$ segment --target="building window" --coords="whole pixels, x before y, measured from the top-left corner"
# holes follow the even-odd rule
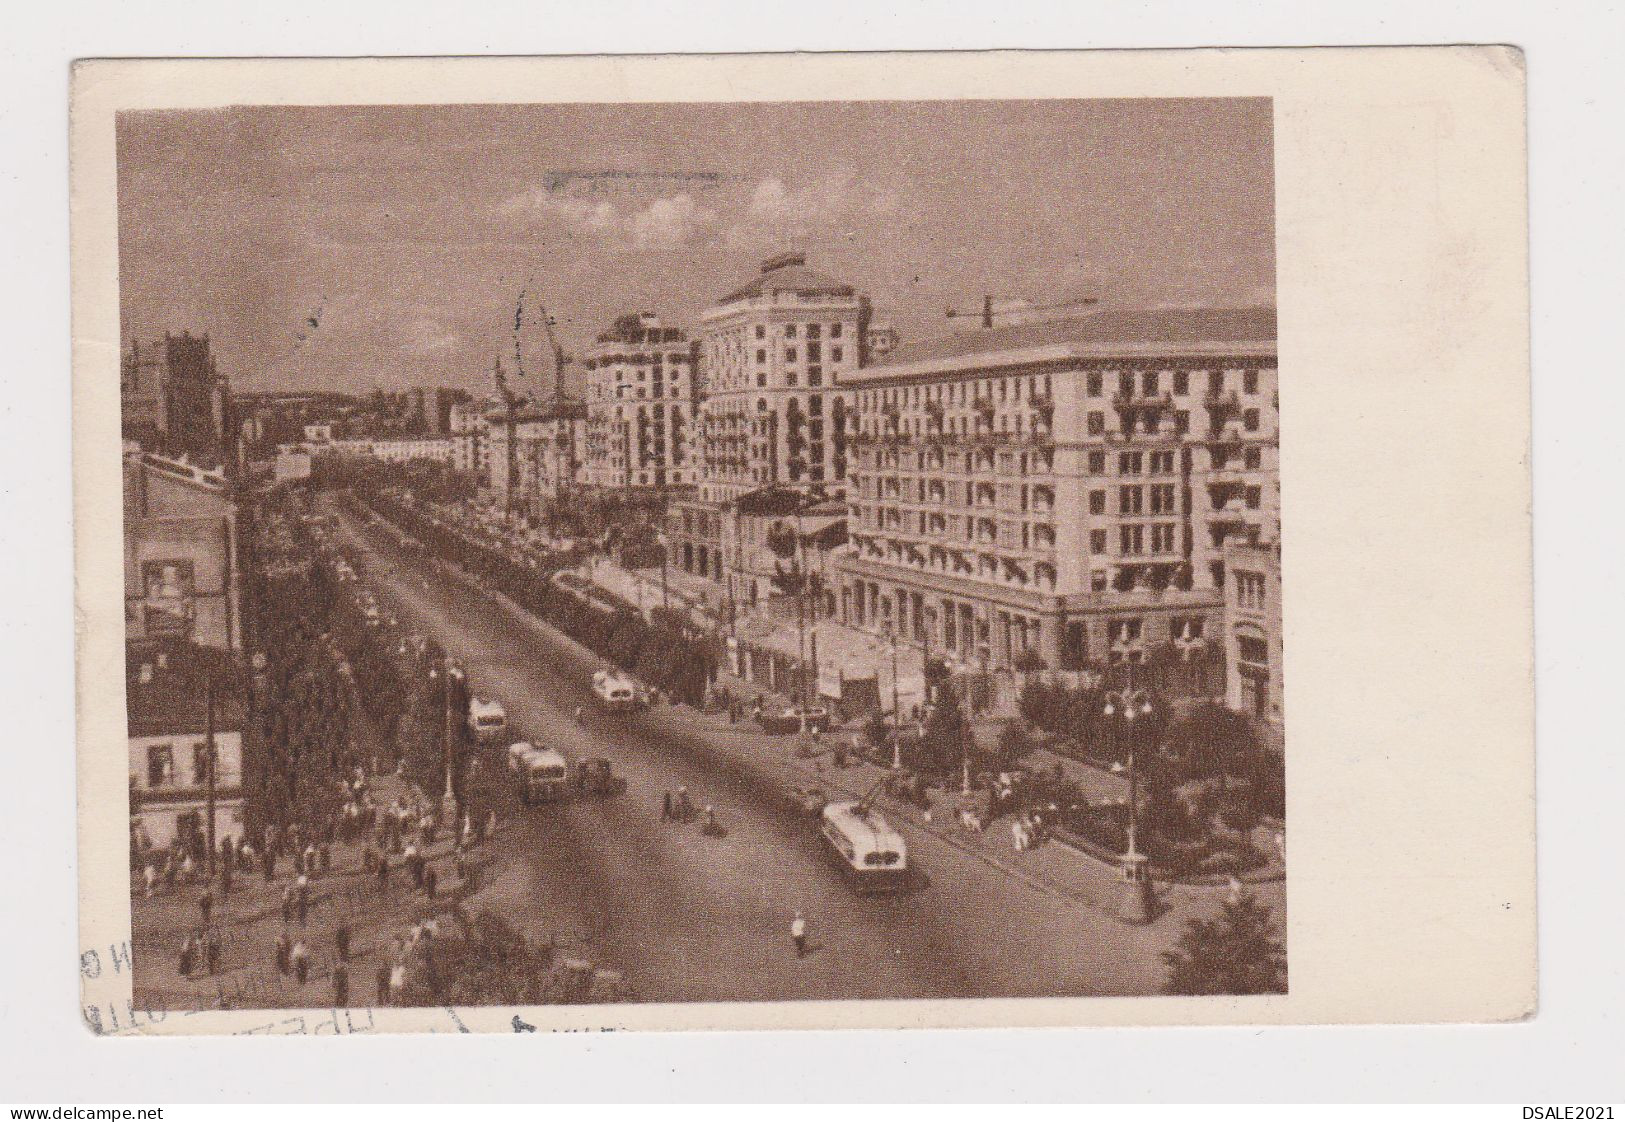
[[[1124,452],[1119,454],[1118,461],[1118,470],[1120,475],[1140,474],[1142,470],[1143,464],[1142,452]]]
[[[1101,372],[1095,371],[1088,374],[1086,380],[1086,387],[1088,396],[1095,397],[1101,396],[1103,389],[1103,380]]]
[[[1090,435],[1099,435],[1104,433],[1105,427],[1104,412],[1094,411],[1088,414],[1087,421],[1087,430]]]
[[[765,326],[760,324],[755,326],[755,338],[759,339],[764,339],[766,334]]]
[[[1174,417],[1175,429],[1176,434],[1183,435],[1188,434],[1190,427],[1190,415],[1189,411],[1183,410],[1175,411]]]
[[[173,780],[173,752],[169,745],[152,746],[147,749],[147,788],[156,788],[164,786]]]
[[[786,325],[784,331],[785,338],[795,338],[797,333],[797,329],[795,324],[791,323]]]
[[[817,323],[808,323],[806,333],[808,339],[818,339],[821,335],[821,325]]]
[[[1245,370],[1243,376],[1243,392],[1250,395],[1258,393],[1258,384],[1259,378],[1257,370]]]
[[[191,631],[194,617],[195,577],[193,563],[189,560],[146,561],[142,569],[145,594],[145,631],[153,635],[187,635]]]
[[[192,757],[192,785],[196,787],[203,787],[207,785],[209,772],[209,755],[207,746],[204,742],[193,745]]]
[[[831,325],[830,334],[832,338],[840,338],[842,335],[842,323],[837,322],[832,324]]]
[[[1091,530],[1090,537],[1090,551],[1095,554],[1105,554],[1107,547],[1107,531],[1103,529]]]
[[[1185,371],[1176,371],[1174,374],[1173,385],[1173,392],[1178,395],[1183,395],[1189,393],[1189,372]]]
[[[1265,582],[1262,574],[1239,571],[1233,571],[1234,582],[1238,606],[1245,609],[1259,610],[1265,607]]]
[[[1123,514],[1138,514],[1142,512],[1143,506],[1143,496],[1142,489],[1137,486],[1124,486],[1119,489],[1120,502],[1119,511]]]
[[[1092,490],[1089,496],[1089,506],[1091,514],[1100,515],[1105,514],[1106,494],[1104,490]]]
[[[1092,451],[1088,453],[1088,470],[1093,474],[1104,474],[1106,466],[1106,459],[1104,451]]]
[[[838,345],[831,348],[831,361],[837,363],[843,361],[844,349]]]
[[[767,356],[766,350],[758,348],[756,352],[756,362],[760,364],[766,362]]]
[[[1175,512],[1175,489],[1173,484],[1156,484],[1151,487],[1151,509],[1153,513],[1161,513],[1166,514]]]
[[[1255,446],[1251,447],[1247,447],[1244,452],[1244,463],[1246,468],[1251,469],[1260,469],[1262,465],[1262,449]]]
[[[1261,488],[1257,486],[1248,486],[1245,492],[1245,504],[1248,509],[1259,509],[1261,505]]]
[[[795,347],[786,347],[784,353],[786,363],[793,363],[797,361],[797,353]]]
[[[1144,396],[1155,396],[1159,389],[1159,376],[1157,371],[1145,371],[1142,376],[1142,387]]]
[[[1153,524],[1152,531],[1152,552],[1157,553],[1166,553],[1173,552],[1175,548],[1175,525],[1170,523]]]

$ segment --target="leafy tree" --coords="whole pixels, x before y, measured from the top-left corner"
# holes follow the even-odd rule
[[[959,701],[951,689],[944,689],[940,701],[932,708],[925,721],[921,736],[921,748],[928,765],[939,771],[948,771],[961,765],[970,733]]]
[[[458,914],[458,925],[415,947],[408,965],[408,983],[399,1000],[406,1006],[448,1005],[535,1004],[547,1002],[553,961],[552,948],[529,943],[508,921],[488,911],[470,917]]]
[[[1270,909],[1258,903],[1250,892],[1224,905],[1220,915],[1210,920],[1191,919],[1173,951],[1164,952],[1162,958],[1169,971],[1164,986],[1166,993],[1182,995],[1216,995],[1286,993],[1287,970],[1285,949],[1273,932]]]
[[[1037,748],[1038,744],[1026,722],[1018,718],[1007,721],[1001,730],[997,745],[997,755],[994,762],[999,770],[1006,770],[1019,764],[1021,760]]]
[[[890,737],[890,728],[882,711],[878,709],[872,711],[864,726],[864,734],[869,743],[877,749],[884,747],[888,744]]]

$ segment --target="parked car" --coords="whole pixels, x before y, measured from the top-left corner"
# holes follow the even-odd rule
[[[774,734],[796,733],[805,727],[806,731],[824,733],[832,726],[829,710],[822,706],[790,706],[778,714],[764,713],[757,719],[763,731]]]
[[[828,802],[828,797],[822,788],[796,785],[789,789],[790,800],[808,817],[818,817]]]
[[[582,760],[576,765],[575,780],[578,793],[584,797],[601,798],[610,797],[623,793],[627,785],[624,779],[614,774],[609,760],[596,757]]]

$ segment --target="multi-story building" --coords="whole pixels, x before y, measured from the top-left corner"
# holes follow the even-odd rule
[[[690,486],[696,481],[697,470],[689,455],[698,391],[693,348],[681,329],[664,326],[658,316],[645,312],[617,317],[610,329],[600,333],[586,356],[588,435],[586,483],[607,488]]]
[[[145,346],[133,341],[121,359],[122,435],[147,451],[186,456],[193,461],[215,465],[227,463],[237,427],[230,417],[230,390],[226,379],[218,373],[207,334],[197,337],[184,332]]]
[[[847,477],[848,408],[838,388],[843,377],[860,366],[870,306],[853,287],[809,268],[802,253],[784,253],[764,261],[758,275],[702,313],[702,364],[706,396],[702,425],[703,466],[699,498],[710,503],[726,503],[763,486],[820,487],[836,492]]]
[[[465,400],[452,403],[448,419],[452,443],[452,465],[456,470],[474,474],[480,481],[482,486],[491,486],[489,449],[490,423],[487,416],[500,404],[490,400],[480,401]]]
[[[897,350],[888,362],[849,373],[861,434],[852,484],[851,552],[839,560],[841,614],[852,625],[895,633],[989,666],[1007,666],[1029,650],[1054,669],[1147,658],[1159,647],[1186,655],[1200,650],[1222,623],[1226,542],[1260,540],[1274,524],[1277,430],[1275,315],[1272,309],[1116,309],[1056,322],[989,328]]]
[[[187,643],[137,640],[127,646],[127,701],[131,845],[135,855],[166,847],[177,840],[200,861],[212,832],[208,814],[213,810],[212,837],[244,837],[243,729],[246,710],[239,673],[230,655]]]
[[[223,471],[139,450],[132,443],[123,460],[125,627],[128,640],[176,640],[232,652],[242,644],[236,507]]]
[[[491,485],[500,503],[506,507],[512,501],[539,517],[544,515],[547,504],[565,495],[584,478],[583,460],[588,443],[588,414],[586,404],[576,398],[557,393],[541,403],[527,402],[517,405],[513,419],[514,455],[508,456],[509,427],[505,409],[499,409],[489,418],[490,468]],[[510,458],[514,492],[510,497]]]
[[[429,460],[449,464],[453,462],[455,449],[454,442],[450,437],[419,437],[383,438],[355,437],[322,442],[310,442],[303,446],[315,454],[328,454],[350,457],[368,457],[385,462],[400,463],[417,460]]]

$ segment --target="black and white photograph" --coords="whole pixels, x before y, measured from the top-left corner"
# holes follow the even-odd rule
[[[352,1027],[386,1008],[1284,994],[1288,992],[1284,588],[1280,394],[1295,372],[1277,359],[1274,103],[1269,97],[1010,100],[359,105],[128,109],[115,120],[132,1011],[322,1009]]]

